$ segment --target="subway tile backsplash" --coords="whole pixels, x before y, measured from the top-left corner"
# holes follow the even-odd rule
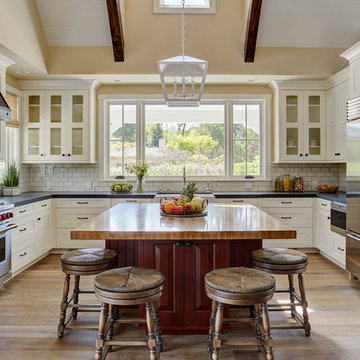
[[[87,183],[91,181],[92,187],[90,191],[109,191],[112,181],[99,181],[99,164],[55,164],[53,170],[53,174],[40,175],[40,164],[23,164],[21,168],[21,188],[22,192],[31,191],[87,191]],[[289,174],[292,176],[302,176],[304,179],[305,190],[310,191],[313,189],[313,182],[317,181],[318,184],[327,183],[325,184],[339,185],[341,191],[345,191],[346,181],[346,164],[328,164],[271,164],[271,177]],[[215,181],[210,183],[213,191],[272,191],[271,181],[253,181],[250,186],[248,181]],[[158,191],[161,189],[164,191],[179,191],[183,183],[179,181],[169,182],[153,181],[147,180],[143,191]],[[207,181],[198,183],[198,187],[203,191],[207,189]],[[135,182],[130,181],[134,186],[136,190]]]

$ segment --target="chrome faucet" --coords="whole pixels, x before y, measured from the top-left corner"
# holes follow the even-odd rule
[[[186,169],[184,165],[183,170],[183,184],[185,188],[186,185]]]

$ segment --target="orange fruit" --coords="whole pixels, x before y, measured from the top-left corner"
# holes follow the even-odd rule
[[[165,212],[168,214],[173,214],[174,208],[175,210],[176,204],[174,202],[168,201],[170,202],[166,203],[165,208]]]

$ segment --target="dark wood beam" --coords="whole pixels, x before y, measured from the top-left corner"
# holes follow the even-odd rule
[[[246,35],[245,44],[245,62],[254,62],[258,30],[260,19],[261,10],[262,4],[262,0],[250,0]]]
[[[122,23],[120,5],[120,0],[106,0],[107,4],[108,14],[110,26],[112,40],[114,57],[115,62],[124,62],[124,39]]]

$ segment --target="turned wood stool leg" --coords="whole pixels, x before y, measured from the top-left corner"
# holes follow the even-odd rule
[[[300,293],[301,297],[301,304],[303,311],[303,317],[305,333],[306,336],[310,336],[311,331],[311,327],[309,321],[308,313],[307,310],[308,304],[306,299],[304,282],[303,277],[301,272],[298,276],[299,286]]]
[[[213,340],[215,328],[215,322],[216,310],[218,305],[217,301],[213,300],[212,301],[211,310],[211,314],[209,324],[208,346],[208,348],[211,354],[213,350]]]
[[[163,352],[163,345],[161,332],[160,321],[159,316],[158,305],[157,301],[154,301],[152,304],[153,315],[154,321],[155,334],[157,351],[157,356],[159,356],[159,352]]]
[[[217,306],[216,316],[215,321],[215,331],[213,339],[213,347],[212,360],[219,360],[219,350],[221,346],[221,333],[223,322],[223,304],[219,302]]]
[[[70,275],[66,273],[63,291],[63,296],[60,308],[61,310],[60,315],[60,319],[58,327],[58,336],[59,338],[63,337],[65,326],[66,313],[68,302],[67,303],[70,284]]]
[[[261,304],[255,304],[254,307],[254,318],[257,336],[257,340],[262,341],[264,341],[262,334],[260,323],[262,318],[262,309]],[[258,347],[258,351],[261,352],[261,347],[260,344]]]
[[[273,347],[273,341],[271,337],[270,330],[270,323],[268,311],[268,307],[267,303],[263,303],[262,306],[263,313],[262,316],[264,332],[264,342],[265,340],[264,348],[265,346],[266,356],[267,360],[272,360],[274,359],[272,347]]]
[[[288,275],[289,285],[289,291],[291,305],[295,303],[294,290],[295,292],[294,286],[294,282],[293,275],[291,274]],[[291,314],[292,318],[295,318],[295,308],[293,307],[291,307]]]
[[[104,342],[105,340],[104,335],[106,323],[108,315],[108,311],[109,305],[105,303],[102,303],[101,311],[100,315],[99,324],[99,329],[98,336],[96,342],[96,347],[95,360],[101,360],[104,348]]]
[[[114,316],[115,310],[115,306],[111,304],[109,304],[108,318],[109,324],[109,331],[106,340],[110,340],[113,338],[114,328],[114,320],[115,322]]]
[[[157,360],[156,347],[156,341],[154,331],[154,321],[152,304],[147,302],[146,307],[146,320],[148,331],[148,346],[150,350],[150,360]]]
[[[75,275],[74,290],[73,289],[74,295],[73,303],[75,304],[78,304],[79,298],[79,289],[80,277],[79,275]],[[75,319],[77,318],[78,308],[73,308],[72,311],[73,315],[73,319]]]

